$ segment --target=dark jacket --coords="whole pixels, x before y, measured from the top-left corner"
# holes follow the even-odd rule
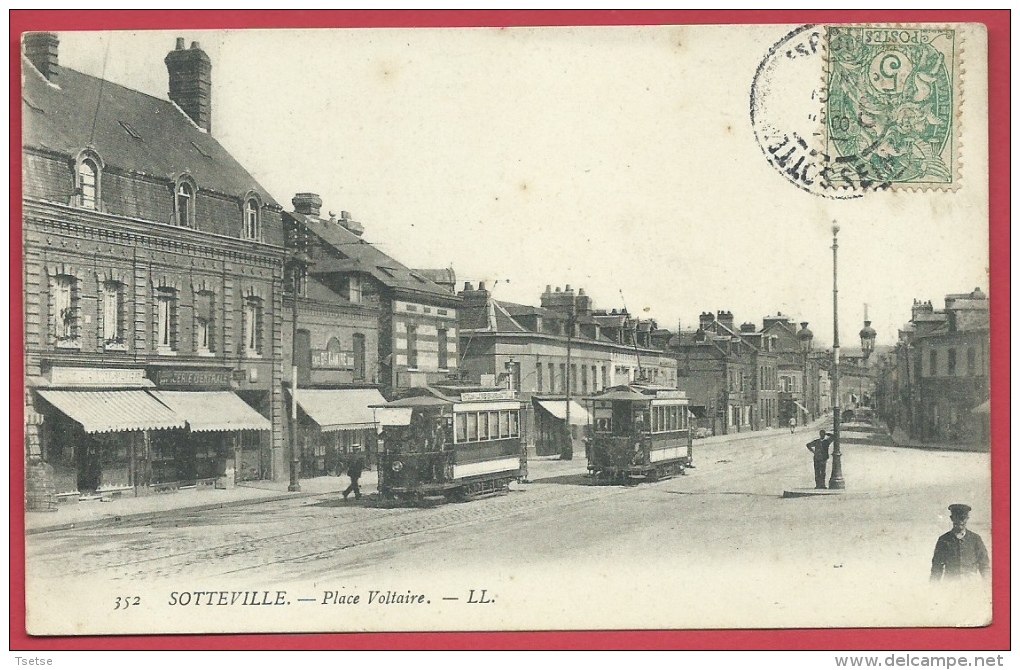
[[[364,469],[365,465],[363,457],[359,454],[352,456],[348,464],[347,473],[350,478],[355,480],[360,477]]]
[[[832,436],[828,436],[824,438],[818,438],[808,443],[807,448],[814,454],[814,460],[826,461],[829,457],[829,447],[832,442]]]
[[[938,538],[932,559],[931,580],[936,581],[956,578],[967,575],[978,574],[987,578],[990,572],[990,564],[988,552],[982,539],[979,535],[967,529],[963,538],[959,540],[951,530]]]

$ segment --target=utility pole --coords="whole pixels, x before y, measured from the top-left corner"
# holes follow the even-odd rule
[[[575,306],[571,304],[567,317],[567,350],[566,354],[567,358],[565,375],[566,379],[565,394],[566,399],[565,418],[566,440],[562,448],[560,456],[561,460],[572,460],[573,456],[573,439],[571,422],[572,372],[572,345],[573,333],[575,322]]]

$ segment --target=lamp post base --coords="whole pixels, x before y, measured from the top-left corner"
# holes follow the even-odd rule
[[[288,486],[288,492],[301,492],[301,487],[299,483],[298,472],[298,462],[291,462],[290,467],[290,482]]]

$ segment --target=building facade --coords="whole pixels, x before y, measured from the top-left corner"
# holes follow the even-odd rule
[[[775,353],[775,337],[770,333],[756,331],[754,324],[746,323],[736,329],[732,312],[720,311],[715,314],[704,311],[699,318],[699,328],[695,331],[681,331],[672,345],[678,356],[679,387],[687,392],[692,411],[696,416],[700,427],[708,428],[714,435],[776,427],[779,408],[777,357]]]
[[[182,39],[166,57],[170,100],[159,99],[59,66],[56,34],[26,34],[23,61],[23,274],[25,331],[27,508],[48,509],[58,496],[150,491],[222,480],[274,477],[283,465],[281,373],[283,245],[282,208],[211,135],[211,64],[197,42],[186,48]]]
[[[936,442],[989,444],[990,428],[989,343],[989,300],[980,288],[969,293],[951,294],[945,297],[944,309],[936,310],[930,302],[914,301],[910,322],[899,333],[900,339],[895,351],[895,363],[883,368],[884,374],[891,376],[891,382],[880,382],[880,389],[884,389],[884,418],[907,432],[910,438],[926,442]]]
[[[546,287],[538,307],[495,300],[482,282],[476,287],[467,282],[459,295],[463,300],[460,322],[461,373],[471,380],[502,385],[515,390],[529,405],[525,436],[541,455],[562,452],[566,438],[568,375],[570,396],[571,447],[576,451],[582,447],[583,427],[588,421],[583,399],[612,386],[641,381],[676,389],[676,357],[667,347],[672,334],[657,327],[654,321],[635,319],[624,310],[596,310],[583,289]]]

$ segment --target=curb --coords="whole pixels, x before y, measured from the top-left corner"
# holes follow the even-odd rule
[[[90,520],[82,522],[70,522],[25,529],[25,535],[30,535],[60,531],[90,529],[119,524],[125,522],[133,522],[151,519],[164,518],[169,512],[200,511],[233,507],[252,504],[259,504],[291,499],[297,499],[322,495],[339,494],[341,490],[336,491],[304,492],[285,492],[263,497],[233,500],[146,512],[130,513]]]

